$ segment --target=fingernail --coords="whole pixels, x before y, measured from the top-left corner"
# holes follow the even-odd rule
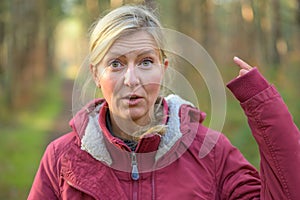
[[[236,56],[235,55],[233,59],[236,60],[240,60],[240,58]]]

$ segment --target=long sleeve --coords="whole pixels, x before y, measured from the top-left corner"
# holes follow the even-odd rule
[[[294,123],[292,117],[277,90],[262,77],[256,68],[255,68],[243,76],[232,81],[227,85],[228,87],[239,101],[247,117],[250,128],[255,139],[258,144],[261,158],[260,168],[261,184],[262,184],[260,193],[261,199],[300,199],[300,192],[299,188],[300,184],[300,172],[299,168],[300,164],[300,134],[298,128]]]

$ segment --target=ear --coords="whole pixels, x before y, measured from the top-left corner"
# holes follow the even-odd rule
[[[164,69],[165,71],[168,67],[169,65],[169,61],[166,57],[163,61]]]
[[[100,81],[98,77],[98,72],[97,67],[91,64],[90,65],[90,70],[92,74],[94,81],[97,87],[101,88]]]

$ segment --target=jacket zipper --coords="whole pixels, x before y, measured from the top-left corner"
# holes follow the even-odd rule
[[[153,169],[152,174],[152,178],[151,182],[152,186],[152,200],[155,200],[155,172]]]
[[[131,155],[131,163],[132,167],[131,178],[135,181],[137,181],[139,179],[139,175],[137,163],[137,160],[135,152],[132,152]]]
[[[138,198],[138,185],[139,175],[137,163],[137,160],[135,152],[132,152],[131,155],[131,162],[132,168],[131,177],[133,180],[133,200],[137,200]]]

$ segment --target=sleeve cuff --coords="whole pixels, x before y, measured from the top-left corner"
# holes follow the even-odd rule
[[[244,75],[240,77],[234,79],[227,84],[227,86],[237,99],[242,103],[246,101],[250,98],[254,96],[259,93],[265,89],[269,87],[269,83],[267,81],[259,72],[257,68],[253,68],[251,71]]]

